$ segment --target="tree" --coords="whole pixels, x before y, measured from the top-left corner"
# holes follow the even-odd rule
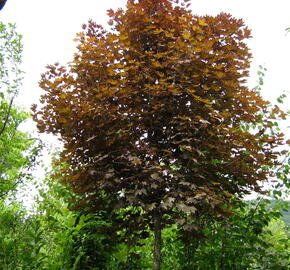
[[[118,217],[121,208],[129,210],[118,221],[136,234],[151,228],[155,233],[155,269],[160,269],[161,230],[168,224],[177,223],[185,235],[194,236],[199,229],[194,220],[205,215],[216,217],[228,216],[235,196],[239,198],[253,190],[261,192],[259,181],[264,181],[271,176],[271,166],[278,164],[277,158],[279,153],[276,147],[283,143],[283,134],[269,131],[276,118],[285,117],[277,106],[271,111],[258,92],[247,88],[245,84],[251,56],[245,42],[250,36],[250,32],[243,22],[224,13],[215,16],[194,16],[188,8],[187,1],[159,0],[129,0],[126,9],[108,10],[110,31],[91,21],[83,27],[83,32],[78,34],[78,51],[67,68],[58,64],[48,66],[47,72],[41,76],[40,86],[45,92],[41,99],[42,107],[33,106],[34,117],[40,131],[60,135],[65,147],[58,162],[65,164],[59,175],[64,183],[70,184],[76,193],[83,195],[78,203],[80,208],[89,207],[92,212],[106,210]]]
[[[28,171],[33,165],[39,149],[39,145],[37,145],[31,135],[20,131],[19,127],[29,116],[30,114],[13,104],[21,86],[23,74],[19,67],[21,63],[22,46],[21,41],[21,36],[16,31],[15,25],[11,24],[5,24],[0,22],[0,31],[1,35],[0,40],[0,199],[4,199],[8,194],[16,190],[17,186],[26,178]]]

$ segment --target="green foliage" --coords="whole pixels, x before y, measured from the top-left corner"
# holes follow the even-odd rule
[[[32,269],[65,270],[69,269],[128,270],[147,270],[152,269],[152,257],[153,235],[148,231],[149,237],[137,241],[136,245],[129,245],[123,242],[125,233],[123,228],[112,235],[106,212],[102,214],[83,214],[69,209],[73,195],[65,185],[50,180],[44,183],[39,199],[38,205],[39,213],[29,217],[20,205],[14,204],[9,206],[2,203],[0,215],[0,265],[10,270],[19,269]],[[287,235],[287,229],[283,222],[278,220],[281,216],[280,210],[285,208],[284,202],[276,202],[274,208],[271,200],[260,200],[237,204],[233,210],[233,214],[228,219],[219,221],[206,218],[195,220],[195,224],[200,224],[204,237],[195,237],[194,242],[190,238],[185,241],[181,226],[173,225],[163,230],[162,255],[163,253],[162,270],[240,269],[262,269],[276,270],[286,269],[289,262],[289,239]],[[120,236],[120,243],[116,245],[116,240],[110,237]],[[123,217],[126,217],[126,212],[122,212]]]
[[[40,146],[36,144],[34,139],[28,134],[20,131],[19,127],[30,115],[14,105],[14,100],[18,93],[22,79],[22,72],[19,68],[21,61],[22,46],[21,41],[21,36],[15,31],[15,25],[11,24],[6,25],[0,22],[0,200],[5,198],[7,195],[16,190],[18,184],[28,177],[28,170],[32,167],[39,150]]]
[[[0,261],[1,269],[10,270],[14,269],[29,270],[38,270],[44,258],[44,255],[42,249],[42,238],[44,234],[38,220],[33,216],[28,217],[27,214],[21,205],[14,203],[7,205],[2,202],[0,202],[0,253]]]
[[[275,211],[276,213],[276,218],[279,218],[285,223],[286,227],[290,227],[290,201],[285,200],[277,198],[273,198],[269,200],[268,199],[267,209],[270,210]]]
[[[290,201],[287,201],[288,208],[285,209],[285,208],[281,210],[282,216],[282,218],[281,218],[285,224],[286,226],[290,228],[290,211],[289,209]]]
[[[45,231],[45,236],[42,240],[45,256],[40,269],[48,269],[53,270],[64,269],[78,269],[82,270],[91,269],[104,269],[107,262],[114,247],[107,231],[108,224],[105,220],[106,212],[102,215],[86,214],[82,214],[76,211],[70,211],[70,207],[73,196],[69,189],[58,181],[53,181],[50,179],[44,182],[44,188],[40,191],[40,195],[38,205],[39,212],[38,216],[41,228]]]
[[[0,74],[1,94],[3,97],[4,93],[13,94],[17,93],[21,84],[23,72],[21,71],[19,67],[21,63],[22,59],[22,41],[21,43],[22,36],[16,32],[16,26],[10,23],[6,24],[0,22],[0,31],[1,35],[0,40],[0,67],[1,65]]]
[[[232,216],[225,220],[220,221],[208,219],[198,222],[203,222],[203,233],[205,237],[199,238],[195,238],[195,241],[184,241],[182,230],[177,224],[163,230],[163,245],[162,252],[163,256],[162,269],[167,270],[203,270],[238,269],[242,270],[247,269],[251,270],[260,269],[286,270],[289,263],[289,246],[290,242],[287,236],[287,229],[283,223],[279,218],[281,215],[278,208],[274,209],[268,206],[272,203],[268,200],[259,200],[248,203],[242,203],[235,208]],[[119,251],[113,255],[116,265],[121,261],[130,269],[132,258],[138,258],[138,264],[135,260],[135,269],[153,269],[150,262],[152,255],[150,249],[154,243],[151,235],[150,237],[142,242],[143,245],[135,246],[130,248],[124,244],[118,247]],[[116,267],[111,267],[108,269],[119,269]]]
[[[265,250],[265,256],[261,256],[254,265],[255,265],[256,269],[287,269],[290,264],[290,256],[289,258],[290,251],[289,226],[288,230],[285,224],[282,220],[276,219],[272,219],[264,230],[260,237],[268,246]]]
[[[262,260],[270,255],[269,250],[271,243],[265,240],[265,236],[272,233],[266,229],[270,221],[281,216],[277,210],[268,209],[269,200],[262,200],[264,201],[259,201],[249,207],[246,205],[238,208],[233,215],[227,221],[219,222],[215,222],[210,226],[207,229],[205,242],[197,249],[197,258],[202,258],[201,263],[201,269],[276,269],[274,268],[267,268]],[[272,264],[276,263],[280,263],[280,267],[285,266],[276,255]],[[211,254],[207,260],[205,254]],[[208,260],[211,267],[207,266]],[[286,251],[286,247],[284,245],[284,252]]]
[[[28,114],[22,111],[17,108],[12,108],[9,113],[9,119],[7,122],[5,129],[0,136],[0,199],[2,199],[6,196],[11,192],[16,190],[18,184],[22,182],[24,178],[28,176],[27,172],[33,164],[39,150],[38,146],[36,146],[34,141],[29,134],[24,133],[18,130],[19,125],[24,122],[27,118]],[[2,117],[7,111],[7,104],[3,99],[0,108],[0,113]]]

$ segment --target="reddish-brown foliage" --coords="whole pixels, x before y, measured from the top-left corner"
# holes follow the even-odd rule
[[[129,0],[126,10],[109,11],[111,30],[107,31],[101,26],[90,21],[78,36],[78,50],[72,62],[66,67],[55,65],[49,66],[47,72],[41,76],[40,86],[45,92],[41,99],[42,107],[34,107],[34,117],[40,131],[60,135],[65,145],[59,162],[67,164],[59,175],[63,181],[71,185],[76,193],[80,194],[92,211],[97,211],[108,207],[115,210],[128,206],[140,207],[150,216],[157,212],[170,214],[186,231],[196,228],[186,221],[201,214],[225,215],[228,210],[225,206],[235,196],[239,197],[251,190],[260,191],[258,181],[265,181],[270,175],[269,167],[275,165],[278,153],[274,148],[282,143],[283,135],[269,132],[273,121],[282,114],[279,109],[269,112],[268,105],[257,92],[247,88],[245,84],[251,56],[245,42],[250,36],[250,32],[243,22],[223,13],[217,16],[194,16],[185,6],[185,1],[180,5],[171,0]],[[139,215],[134,221],[134,225],[143,224],[146,215]],[[262,133],[247,129],[247,125],[260,127]]]

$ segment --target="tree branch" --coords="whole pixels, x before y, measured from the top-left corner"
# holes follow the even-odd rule
[[[1,136],[5,129],[9,120],[9,118],[12,107],[15,96],[13,96],[10,101],[9,107],[6,115],[4,124],[1,130],[0,131],[0,136]]]

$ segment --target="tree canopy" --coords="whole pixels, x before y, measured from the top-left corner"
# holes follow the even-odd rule
[[[278,146],[283,143],[283,134],[271,129],[275,120],[285,116],[278,107],[270,108],[257,91],[247,88],[246,83],[251,56],[245,41],[252,36],[243,21],[224,13],[214,16],[195,16],[188,8],[188,1],[158,0],[128,0],[126,9],[108,10],[110,30],[90,21],[77,36],[78,50],[72,62],[65,67],[58,64],[48,66],[48,71],[41,76],[40,87],[46,92],[42,95],[40,107],[34,106],[34,117],[40,131],[61,135],[64,146],[59,162],[64,165],[58,176],[73,187],[75,192],[81,195],[79,202],[80,207],[89,207],[91,211],[109,210],[117,214],[119,209],[131,206],[135,210],[122,217],[122,222],[133,231],[146,229],[158,216],[159,224],[178,223],[186,233],[199,230],[192,218],[206,215],[222,217],[228,214],[230,202],[254,190],[261,193],[259,182],[267,180],[271,175],[271,166],[278,164]]]

